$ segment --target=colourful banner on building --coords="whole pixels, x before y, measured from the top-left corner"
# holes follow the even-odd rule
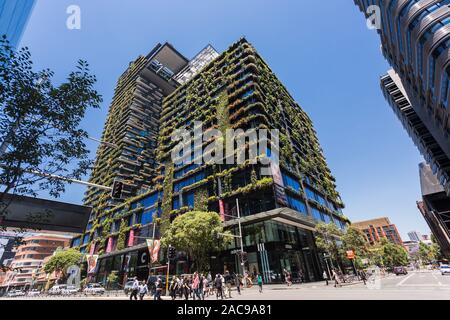
[[[107,248],[106,249],[106,253],[108,253],[112,251],[113,242],[113,238],[111,237],[109,237],[108,240]]]
[[[160,240],[154,240],[153,249],[152,248],[151,259],[151,263],[154,263],[158,261],[159,259],[159,253],[161,244]]]
[[[223,223],[225,220],[225,209],[224,202],[221,198],[221,200],[219,200],[219,206],[220,218]]]
[[[97,265],[98,257],[100,256],[96,255],[86,255],[87,265],[87,272],[88,274],[92,274],[95,273]]]
[[[135,240],[134,233],[134,229],[132,229],[129,231],[128,246],[128,247],[132,247],[134,244],[134,238]]]

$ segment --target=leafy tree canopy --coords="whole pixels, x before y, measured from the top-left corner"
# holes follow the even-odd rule
[[[209,266],[209,257],[211,253],[221,249],[228,244],[231,238],[226,236],[222,239],[218,241],[217,234],[224,233],[222,223],[218,214],[214,212],[191,211],[183,214],[174,219],[162,237],[162,243],[163,247],[174,246],[177,250],[186,252],[195,262],[198,271],[206,271]]]
[[[80,60],[75,70],[69,74],[64,82],[57,85],[52,82],[54,74],[50,69],[34,71],[31,55],[26,47],[17,51],[10,47],[8,42],[4,36],[0,41],[0,185],[4,187],[0,195],[0,215],[7,213],[7,204],[4,200],[5,193],[11,193],[36,196],[38,190],[47,190],[52,196],[57,197],[64,191],[64,182],[48,175],[60,175],[74,179],[79,179],[86,174],[92,163],[88,158],[89,152],[84,141],[88,134],[80,128],[80,123],[89,109],[99,107],[102,99],[94,88],[96,77],[91,74],[87,62]],[[44,174],[38,176],[36,172]]]
[[[81,261],[82,255],[78,250],[70,248],[66,250],[57,250],[55,253],[44,266],[44,271],[48,274],[55,272],[61,272],[65,277],[67,268],[73,265],[79,265]]]

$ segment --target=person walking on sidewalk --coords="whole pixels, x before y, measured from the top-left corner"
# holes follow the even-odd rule
[[[262,293],[263,291],[263,281],[262,277],[260,273],[258,273],[257,278],[257,283],[259,287],[259,292]]]
[[[219,295],[222,300],[223,300],[222,278],[221,277],[219,274],[217,274],[215,279],[214,284],[216,291],[216,299],[219,299]]]
[[[235,282],[236,288],[239,295],[241,295],[241,286],[242,284],[240,278],[237,274],[233,272],[233,275],[232,276]]]
[[[326,271],[323,271],[323,278],[326,282],[326,286],[330,285],[329,284],[329,282],[328,279],[329,281],[328,275]]]
[[[130,300],[132,300],[134,297],[134,300],[136,300],[138,299],[139,287],[139,282],[136,277],[135,279],[134,277],[133,285],[132,283],[132,288],[130,296]]]
[[[227,297],[231,299],[233,297],[231,296],[232,280],[233,280],[231,275],[230,275],[229,271],[226,271],[224,279],[225,281],[225,287],[226,285],[225,294],[226,299]]]
[[[161,296],[163,289],[162,281],[159,277],[156,283],[155,292],[154,300],[162,300],[161,297]]]
[[[332,279],[334,279],[335,283],[334,282],[334,287],[342,286],[340,285],[340,281],[339,276],[335,269],[333,269],[332,275]]]
[[[143,281],[142,281],[139,287],[139,296],[140,300],[143,300],[145,295],[148,293],[148,288],[145,282]]]

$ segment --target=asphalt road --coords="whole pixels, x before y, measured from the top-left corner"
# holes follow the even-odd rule
[[[404,276],[399,276],[391,275],[374,282],[370,282],[366,285],[358,283],[336,288],[331,284],[327,287],[324,282],[295,285],[288,287],[285,285],[265,285],[262,293],[259,293],[257,286],[243,291],[239,296],[236,291],[232,291],[232,300],[450,300],[450,275],[443,276],[437,271],[420,271],[418,272],[412,272]],[[129,298],[123,295],[116,296],[88,297],[48,297],[26,298],[16,298],[19,299],[73,299],[84,300],[88,299],[95,300],[105,299],[112,300],[124,300]],[[215,300],[214,296],[206,298],[208,300]],[[146,297],[145,300],[151,300],[151,297]]]

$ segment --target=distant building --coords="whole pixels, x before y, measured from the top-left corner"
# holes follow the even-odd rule
[[[419,242],[417,241],[405,241],[404,240],[403,245],[406,249],[407,250],[409,255],[411,256],[418,253],[419,251]]]
[[[37,0],[19,0],[15,1],[9,0],[0,0],[0,37],[6,35],[12,47],[17,47],[19,44],[22,36],[32,12],[34,6]]]
[[[417,202],[418,208],[428,225],[440,246],[444,256],[450,260],[450,197],[448,197],[444,189],[432,171],[429,165],[423,163],[419,165],[420,171],[420,179],[422,195],[422,201]]]
[[[421,233],[420,233],[416,231],[410,231],[409,233],[408,231],[408,236],[411,241],[413,241],[418,242],[422,240],[422,236]]]
[[[16,254],[10,266],[12,270],[7,272],[6,276],[0,286],[0,290],[4,290],[9,287],[24,289],[31,288],[34,284],[36,273],[43,264],[44,259],[52,255],[57,248],[65,248],[69,246],[71,238],[71,236],[52,234],[37,234],[23,238],[23,244],[18,247]]]
[[[6,233],[0,233],[0,266],[4,266],[7,265],[7,262],[14,258],[15,254],[14,247],[16,243],[17,237],[17,236],[12,234]]]
[[[351,225],[360,230],[365,234],[367,242],[372,245],[380,241],[384,238],[393,243],[399,245],[403,245],[403,242],[399,233],[395,225],[390,222],[389,218],[385,217],[364,221],[356,222]]]

